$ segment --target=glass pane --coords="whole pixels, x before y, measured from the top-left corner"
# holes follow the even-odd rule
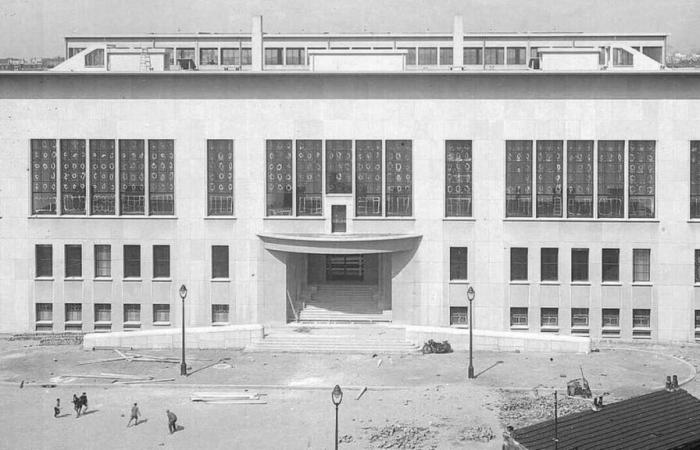
[[[32,170],[32,214],[56,214],[56,141],[49,139],[31,139],[31,146]]]
[[[593,217],[593,141],[567,141],[567,217]]]
[[[123,215],[143,215],[145,210],[145,181],[144,140],[119,140],[120,166],[120,213]]]
[[[562,141],[537,141],[537,217],[562,217],[562,212],[563,143]]]
[[[541,248],[541,281],[554,281],[558,280],[558,248]]]
[[[136,245],[124,245],[124,277],[126,278],[133,277],[137,278],[141,276],[140,267],[140,246]]]
[[[52,277],[52,245],[36,245],[35,249],[36,277]]]
[[[572,249],[572,281],[588,281],[588,249]]]
[[[322,216],[322,141],[318,140],[298,140],[296,143],[296,188],[297,202],[296,204],[298,216]]]
[[[82,277],[82,252],[81,245],[65,245],[65,277]]]
[[[358,140],[356,143],[356,206],[355,210],[356,216],[382,216],[382,141]]]
[[[412,216],[412,141],[404,140],[388,140],[386,144],[386,213],[388,217],[397,216]]]
[[[633,249],[633,281],[638,282],[646,282],[650,281],[650,249]]]
[[[200,48],[200,65],[218,65],[218,50],[215,48]]]
[[[472,141],[446,141],[446,166],[445,170],[446,176],[445,211],[446,217],[470,217],[472,214]]]
[[[329,194],[342,193],[352,193],[352,141],[348,140],[328,140],[326,143],[326,191]]]
[[[450,280],[468,280],[468,247],[450,247]]]
[[[700,141],[691,141],[690,146],[690,218],[700,218]]]
[[[629,141],[629,159],[628,163],[629,177],[629,218],[653,218],[655,214],[655,141]]]
[[[483,64],[482,55],[482,48],[463,48],[463,61],[464,65],[479,65]]]
[[[212,278],[229,278],[229,246],[212,246]]]
[[[623,161],[624,141],[598,141],[598,218],[620,218],[624,217],[624,176]]]
[[[90,168],[91,190],[91,215],[111,215],[115,214],[115,144],[114,140],[90,140]]]
[[[506,217],[531,217],[532,215],[532,143],[531,141],[506,141]]]
[[[268,140],[266,144],[267,160],[267,216],[292,216],[292,140]]]
[[[524,280],[528,279],[528,248],[511,248],[511,281]]]
[[[149,213],[152,215],[170,215],[174,214],[174,140],[149,140]]]
[[[85,214],[86,210],[86,149],[84,140],[72,139],[61,139],[60,143],[61,149],[61,184],[62,214]]]
[[[208,190],[208,215],[233,215],[233,140],[207,140]]]

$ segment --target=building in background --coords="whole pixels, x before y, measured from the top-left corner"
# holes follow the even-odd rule
[[[0,331],[109,331],[166,327],[180,323],[178,287],[186,283],[189,326],[258,323],[277,326],[291,321],[378,322],[451,326],[468,325],[466,289],[475,287],[474,326],[479,329],[525,331],[604,338],[690,341],[700,334],[700,122],[700,72],[665,70],[665,34],[466,33],[457,17],[452,33],[283,35],[262,33],[262,18],[254,18],[252,34],[160,35],[66,38],[66,60],[50,72],[0,73],[2,149],[0,189]]]

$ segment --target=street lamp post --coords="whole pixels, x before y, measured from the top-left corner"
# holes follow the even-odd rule
[[[335,449],[338,450],[338,407],[342,401],[343,393],[339,385],[336,385],[332,392],[332,401],[335,406]]]
[[[186,285],[182,284],[179,290],[179,294],[181,298],[182,302],[182,356],[180,368],[180,376],[187,376],[187,368],[185,360],[185,301],[187,294],[187,290]]]
[[[475,379],[474,371],[473,362],[473,311],[473,301],[475,297],[475,293],[474,288],[470,286],[467,292],[467,296],[469,303],[469,356],[468,379]]]

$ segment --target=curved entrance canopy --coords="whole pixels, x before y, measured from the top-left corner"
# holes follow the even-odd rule
[[[258,235],[263,242],[266,249],[295,253],[330,254],[360,254],[387,253],[414,250],[423,236],[414,234],[298,234],[263,233]]]

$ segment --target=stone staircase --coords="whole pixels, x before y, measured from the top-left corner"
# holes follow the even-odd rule
[[[304,323],[360,323],[391,322],[391,310],[383,311],[378,308],[378,294],[376,286],[360,284],[334,284],[323,284],[309,287],[302,295],[305,305],[299,315],[299,322]]]
[[[405,339],[405,330],[401,328],[391,328],[384,325],[362,325],[328,326],[322,327],[316,326],[290,325],[285,327],[265,329],[264,337],[253,341],[244,351],[251,352],[285,352],[308,353],[336,353],[381,354],[391,353],[395,354],[419,352],[419,348]]]

